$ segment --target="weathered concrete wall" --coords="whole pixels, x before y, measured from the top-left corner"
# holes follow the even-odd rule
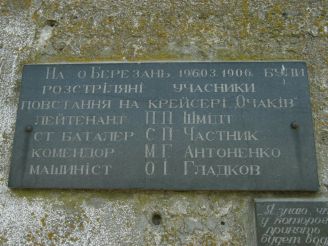
[[[254,229],[252,222],[253,197],[328,197],[328,1],[298,0],[219,0],[185,1],[163,0],[159,1],[115,0],[0,0],[0,145],[0,245],[249,245],[253,245],[252,236]],[[321,189],[318,193],[226,192],[117,191],[76,191],[8,190],[7,183],[16,112],[23,64],[45,62],[159,60],[306,60],[309,69],[316,136],[316,142]],[[159,213],[162,219],[160,225],[155,225],[152,220],[153,213]]]

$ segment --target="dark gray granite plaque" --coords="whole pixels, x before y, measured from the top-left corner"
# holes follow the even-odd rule
[[[193,190],[317,190],[318,186],[312,121],[306,65],[302,62],[155,62],[149,63],[55,64],[29,65],[24,67],[9,181],[9,186],[15,188],[119,188]]]
[[[271,245],[275,246],[279,245],[284,246],[299,245],[303,246],[307,245],[312,246],[328,246],[328,200],[313,200],[291,199],[280,199],[276,200],[264,199],[258,199],[255,201],[257,241],[257,246],[264,246]]]

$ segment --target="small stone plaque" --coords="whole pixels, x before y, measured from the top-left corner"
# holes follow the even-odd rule
[[[310,101],[306,65],[302,62],[151,62],[147,63],[53,64],[28,65],[24,67],[9,181],[9,188],[84,188],[137,189],[207,190],[303,190],[314,191],[318,189],[318,183]]]
[[[276,245],[287,246],[293,245],[326,246],[328,245],[328,200],[313,200],[291,199],[280,199],[276,200],[262,199],[255,200],[257,243],[258,246]]]

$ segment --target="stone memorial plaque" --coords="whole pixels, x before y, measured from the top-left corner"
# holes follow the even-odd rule
[[[306,65],[302,62],[151,62],[147,63],[53,64],[28,65],[24,67],[9,181],[9,188],[82,188],[202,190],[317,190],[318,184],[309,90]]]
[[[328,200],[313,200],[291,199],[280,199],[276,200],[264,199],[255,200],[257,243],[258,246],[277,245],[284,245],[289,246],[291,245],[328,246]]]

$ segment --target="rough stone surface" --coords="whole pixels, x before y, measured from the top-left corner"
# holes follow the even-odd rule
[[[1,0],[0,5],[0,146],[0,245],[248,245],[253,246],[253,197],[328,197],[328,5],[328,1],[296,0],[229,0],[177,1],[163,0],[159,1],[115,0]],[[23,64],[29,63],[146,60],[278,60],[305,60],[309,68],[320,182],[320,190],[317,194],[301,193],[212,192],[124,191],[114,191],[8,190],[7,183],[16,112]],[[162,219],[160,225],[154,225],[151,218],[154,213],[160,214]]]

